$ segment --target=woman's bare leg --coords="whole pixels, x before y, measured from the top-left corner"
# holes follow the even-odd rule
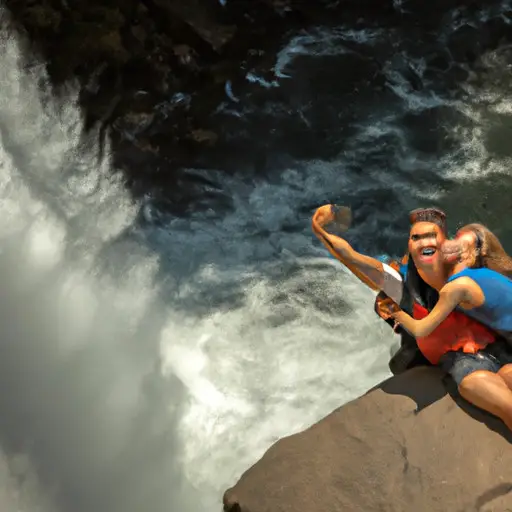
[[[486,411],[500,418],[511,431],[512,429],[512,390],[501,376],[495,373],[481,370],[471,373],[462,380],[458,388],[460,395],[469,402]],[[509,375],[512,379],[512,368]]]
[[[498,371],[498,375],[504,380],[508,387],[508,388],[512,390],[512,364],[508,364],[504,366]]]

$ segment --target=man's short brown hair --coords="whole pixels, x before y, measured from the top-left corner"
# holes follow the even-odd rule
[[[428,222],[433,223],[439,226],[442,230],[444,234],[447,234],[446,216],[445,212],[437,208],[433,207],[427,208],[419,208],[414,210],[410,212],[409,217],[409,221],[411,225],[412,225],[418,222]]]

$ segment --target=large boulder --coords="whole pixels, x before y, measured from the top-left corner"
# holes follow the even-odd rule
[[[280,440],[272,446],[256,464],[244,473],[236,485],[224,494],[224,510],[232,512],[350,512],[354,511],[431,512],[503,512],[512,510],[512,437],[501,421],[476,409],[457,397],[456,392],[438,369],[422,367],[413,369],[386,381],[363,396],[341,407],[306,430]]]

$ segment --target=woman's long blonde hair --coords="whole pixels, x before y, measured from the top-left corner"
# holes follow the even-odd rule
[[[477,223],[472,223],[460,228],[459,233],[470,231],[476,235],[477,243],[477,256],[473,266],[480,267],[486,267],[512,279],[512,257],[508,255],[498,238],[486,227]]]

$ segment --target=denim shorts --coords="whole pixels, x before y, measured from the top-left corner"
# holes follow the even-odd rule
[[[439,361],[439,365],[442,370],[450,375],[458,386],[459,386],[463,379],[470,374],[477,371],[488,371],[496,373],[504,366],[508,364],[512,364],[512,348],[506,341],[498,340],[475,354],[465,353],[461,351],[450,351],[443,355]]]

